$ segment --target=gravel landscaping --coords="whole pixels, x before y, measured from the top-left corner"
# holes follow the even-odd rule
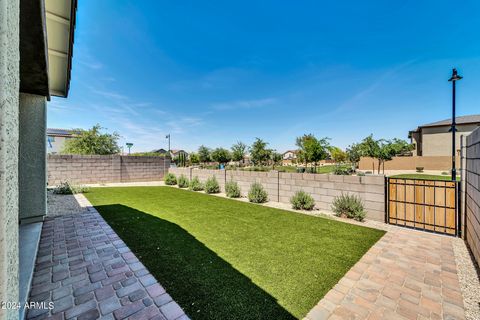
[[[480,271],[479,266],[475,263],[465,242],[461,239],[457,238],[453,243],[455,258],[457,266],[457,272],[461,287],[464,300],[465,314],[467,320],[476,320],[480,319]]]

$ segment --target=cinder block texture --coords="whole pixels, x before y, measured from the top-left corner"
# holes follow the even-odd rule
[[[477,262],[480,263],[480,128],[478,128],[469,135],[466,140],[466,163],[465,186],[465,206],[464,210],[465,216],[465,234],[464,236]]]
[[[302,190],[310,194],[315,199],[317,207],[321,210],[331,210],[331,206],[335,197],[344,194],[357,194],[363,201],[367,212],[367,218],[380,221],[384,221],[385,209],[385,180],[383,176],[345,176],[314,174],[296,173],[284,173],[276,171],[264,172],[245,171],[235,170],[209,170],[186,168],[170,168],[169,172],[179,176],[183,174],[189,178],[197,176],[201,181],[205,181],[209,176],[215,176],[219,182],[223,192],[225,182],[230,181],[236,181],[241,188],[242,196],[246,196],[252,183],[256,182],[261,183],[267,192],[270,200],[285,203],[289,203],[290,199],[297,191]]]
[[[91,155],[47,155],[48,184],[51,186],[66,181],[83,184],[94,183],[127,182],[158,181],[163,179],[164,174],[170,165],[170,160],[161,157],[131,156],[125,156],[113,155],[107,156]]]

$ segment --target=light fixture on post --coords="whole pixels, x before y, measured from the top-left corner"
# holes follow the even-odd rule
[[[451,127],[452,135],[452,164],[451,177],[452,181],[456,181],[456,125],[456,81],[460,80],[464,77],[458,75],[456,70],[455,67],[452,71],[452,75],[450,79],[448,81],[452,82],[452,123]]]

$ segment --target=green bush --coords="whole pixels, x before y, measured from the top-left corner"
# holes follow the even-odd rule
[[[166,185],[175,185],[177,184],[177,180],[175,175],[171,173],[167,173],[164,178],[164,181]]]
[[[440,173],[443,175],[449,175],[449,172],[444,171]]]
[[[196,176],[191,179],[189,189],[195,191],[199,191],[203,190],[203,184],[202,184],[197,176]]]
[[[343,217],[352,218],[358,221],[363,221],[365,217],[366,213],[361,198],[355,195],[346,194],[342,194],[342,195],[335,197],[332,205],[332,209],[336,216]]]
[[[88,192],[89,188],[81,185],[73,185],[68,182],[69,181],[65,181],[63,182],[62,182],[57,186],[53,189],[53,193],[58,194],[68,195],[72,194],[83,193]]]
[[[234,198],[239,198],[241,195],[241,190],[237,182],[231,181],[230,181],[226,183],[225,188],[225,192],[227,196],[227,197]]]
[[[209,194],[215,193],[219,193],[220,191],[220,187],[215,177],[209,177],[205,183],[205,192]]]
[[[189,184],[189,182],[188,178],[184,175],[180,175],[177,181],[179,189],[180,188],[188,188]]]
[[[292,205],[292,208],[298,210],[311,210],[315,207],[315,202],[312,196],[311,196],[307,193],[303,191],[298,191],[291,197],[290,201]]]
[[[358,173],[357,171],[357,176],[365,176],[365,173],[360,171]]]
[[[333,171],[333,174],[336,175],[350,175],[352,172],[351,168],[346,168],[348,167],[336,165]]]
[[[250,187],[250,189],[248,193],[248,198],[250,202],[255,203],[263,203],[267,202],[268,198],[268,194],[260,183],[254,182]]]

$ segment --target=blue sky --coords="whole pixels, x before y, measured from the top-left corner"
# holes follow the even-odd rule
[[[79,2],[70,93],[68,99],[53,98],[48,107],[48,126],[58,128],[88,128],[97,123],[122,135],[121,143],[134,142],[133,151],[145,151],[166,146],[165,134],[171,133],[172,147],[193,150],[201,144],[214,148],[219,146],[230,147],[237,139],[249,144],[258,136],[280,151],[294,147],[295,137],[308,133],[330,137],[333,145],[344,147],[372,133],[379,138],[407,138],[408,131],[418,125],[451,117],[451,87],[448,81],[452,67],[457,67],[464,79],[458,83],[458,115],[480,113],[480,40],[480,1],[235,1],[135,1],[103,0]]]

